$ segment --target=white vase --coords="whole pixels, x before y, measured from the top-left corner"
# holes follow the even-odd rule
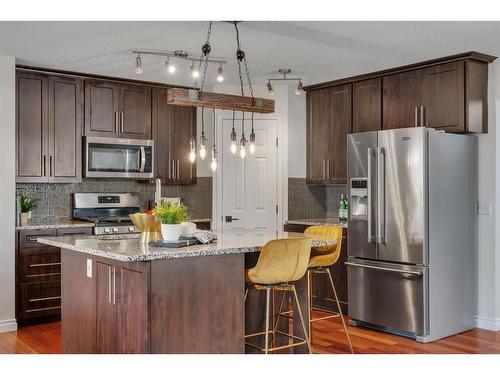
[[[161,230],[162,236],[164,241],[176,241],[179,239],[181,232],[181,228],[182,230],[181,224],[161,224]]]
[[[20,215],[20,220],[21,226],[25,226],[28,225],[28,221],[31,217],[31,211],[27,212],[21,212]]]

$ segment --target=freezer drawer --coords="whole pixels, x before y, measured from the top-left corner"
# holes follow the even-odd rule
[[[427,268],[414,266],[396,265],[390,263],[359,260],[350,258],[346,263],[348,267],[348,293],[349,315],[352,319],[392,329],[418,334],[424,334],[427,330],[427,304],[426,300]]]

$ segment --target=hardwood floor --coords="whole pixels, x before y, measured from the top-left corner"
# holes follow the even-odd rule
[[[485,353],[495,353],[500,354],[500,332],[494,332],[480,329],[476,329],[427,344],[422,344],[410,339],[359,327],[349,327],[352,342],[356,353],[361,354],[458,354]],[[60,342],[60,322],[56,322],[22,327],[16,332],[0,333],[0,353],[49,353],[60,353],[61,349]],[[340,322],[336,320],[325,320],[313,323],[313,349],[315,353],[335,354],[342,353],[350,353]]]

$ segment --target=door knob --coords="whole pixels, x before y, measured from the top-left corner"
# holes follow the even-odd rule
[[[231,216],[226,216],[225,219],[226,222],[230,222],[240,220],[237,218],[235,218]]]

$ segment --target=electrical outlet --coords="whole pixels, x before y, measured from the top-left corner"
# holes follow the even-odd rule
[[[477,215],[481,215],[490,216],[492,213],[492,203],[490,202],[478,202],[477,205]]]
[[[92,278],[92,259],[87,259],[87,268],[86,275],[88,278]]]

